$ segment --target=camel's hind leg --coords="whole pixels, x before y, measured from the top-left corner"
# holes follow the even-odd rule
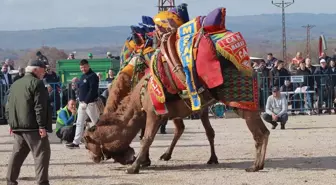
[[[255,141],[256,153],[254,164],[249,168],[246,169],[247,172],[255,172],[263,169],[264,167],[265,158],[268,141],[269,136],[270,132],[269,131],[261,119],[259,113],[256,111],[251,111],[239,109],[235,112],[246,121],[248,127],[252,134]]]
[[[160,157],[160,161],[161,160],[167,161],[171,159],[171,156],[178,140],[179,140],[185,129],[185,125],[184,124],[183,119],[173,119],[173,122],[175,126],[174,135],[174,137],[171,143],[171,144],[164,154]]]
[[[209,118],[208,108],[207,108],[203,110],[201,114],[201,120],[204,128],[206,132],[206,135],[210,145],[211,153],[210,159],[208,160],[207,164],[218,164],[218,159],[215,152],[214,141],[215,136],[215,132],[211,125]]]

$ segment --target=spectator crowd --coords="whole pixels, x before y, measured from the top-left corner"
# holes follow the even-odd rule
[[[288,101],[292,108],[292,114],[297,114],[332,113],[332,109],[335,114],[336,112],[336,48],[334,51],[334,55],[330,57],[325,53],[321,53],[320,57],[317,60],[319,65],[312,65],[312,59],[308,57],[304,58],[301,52],[297,52],[296,56],[289,62],[285,62],[274,57],[272,53],[267,53],[267,59],[252,63],[254,70],[260,74],[260,105],[263,110],[265,107],[267,98],[272,92],[272,87],[277,87],[282,94],[286,94]],[[291,79],[298,79],[292,77],[298,77],[302,80],[296,81]]]

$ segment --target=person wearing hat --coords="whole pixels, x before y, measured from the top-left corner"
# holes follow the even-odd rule
[[[319,97],[318,105],[319,109],[319,113],[321,114],[323,110],[321,108],[324,100],[325,104],[326,102],[327,113],[330,113],[331,106],[331,102],[329,98],[331,94],[332,91],[331,86],[331,81],[330,74],[331,76],[331,71],[325,59],[321,59],[320,62],[320,66],[318,67],[316,67],[316,69],[314,73],[315,79],[317,85],[317,89]]]
[[[74,60],[75,58],[74,53],[70,53],[68,56],[67,60]]]
[[[8,165],[8,169],[6,178],[7,184],[18,184],[17,181],[20,171],[22,165],[31,150],[34,159],[35,165],[36,181],[37,179],[38,184],[49,185],[48,171],[49,167],[51,150],[47,132],[52,133],[52,114],[50,106],[48,104],[48,93],[42,80],[44,75],[46,66],[42,61],[35,60],[29,62],[25,70],[26,72],[25,76],[13,84],[10,89],[10,92],[6,107],[6,116],[9,125],[14,135],[13,148],[12,154],[9,159]]]
[[[111,59],[112,57],[112,56],[111,52],[107,52],[106,57],[107,58]]]
[[[49,64],[47,57],[42,54],[41,51],[37,51],[36,56],[37,56],[37,60],[40,61],[44,62],[44,63],[47,67]]]
[[[272,88],[272,95],[269,96],[266,103],[265,113],[262,114],[262,118],[267,122],[271,124],[272,124],[272,129],[276,128],[278,124],[277,122],[281,122],[281,129],[285,129],[285,125],[288,119],[288,115],[287,111],[288,107],[288,103],[285,95],[280,93],[280,88],[276,86]]]

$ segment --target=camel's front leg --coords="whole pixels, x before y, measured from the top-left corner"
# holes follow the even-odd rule
[[[160,157],[160,161],[161,160],[167,161],[171,159],[171,156],[176,145],[178,140],[179,140],[185,129],[185,125],[184,124],[183,119],[174,119],[173,122],[175,126],[174,135],[174,137],[171,143],[171,144],[164,154]]]
[[[256,153],[254,164],[249,168],[246,169],[247,172],[255,172],[263,169],[264,167],[265,158],[268,141],[269,136],[270,132],[269,131],[261,119],[259,113],[256,111],[238,110],[237,112],[242,118],[246,120],[247,125],[252,134],[255,141]]]
[[[127,167],[126,173],[130,174],[134,174],[139,173],[140,166],[146,159],[147,156],[148,158],[149,150],[149,149],[153,141],[161,123],[158,117],[153,110],[149,112],[147,112],[146,124],[144,136],[142,140],[142,143],[141,148],[139,152],[139,154],[133,164],[128,168]]]

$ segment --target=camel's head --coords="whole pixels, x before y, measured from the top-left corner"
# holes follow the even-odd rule
[[[89,151],[90,157],[95,163],[99,163],[103,160],[106,160],[112,158],[117,162],[123,165],[130,164],[135,160],[135,153],[134,149],[130,147],[128,141],[129,139],[124,137],[122,133],[122,125],[118,123],[110,123],[111,119],[109,116],[109,121],[107,120],[107,116],[102,115],[101,118],[96,125],[92,127],[85,131],[84,135],[85,147]]]

